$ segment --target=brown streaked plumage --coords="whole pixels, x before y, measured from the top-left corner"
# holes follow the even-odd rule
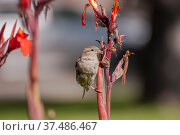
[[[83,51],[81,55],[76,62],[76,67],[75,65],[76,71],[76,79],[79,84],[84,88],[84,90],[82,98],[84,97],[85,93],[85,92],[89,90],[89,87],[92,87],[92,85],[94,82],[95,78],[97,74],[99,63],[99,61],[97,55],[98,54],[102,53],[98,47],[94,46],[90,46],[86,47]]]

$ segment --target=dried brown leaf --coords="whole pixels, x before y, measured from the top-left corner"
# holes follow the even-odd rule
[[[104,57],[100,63],[100,66],[103,68],[108,68],[110,66],[109,59],[106,57]]]
[[[112,75],[112,83],[113,83],[117,80],[123,75],[123,71],[122,66],[124,62],[123,57],[119,62],[117,66]]]
[[[112,75],[112,81],[111,79],[112,83],[113,83],[121,77],[122,77],[122,84],[124,85],[126,81],[126,76],[128,68],[129,61],[128,57],[133,54],[135,53],[133,53],[128,50],[127,50],[125,55],[123,57],[119,62]],[[123,65],[123,69],[122,67]]]
[[[124,70],[122,80],[122,84],[125,85],[126,81],[126,75],[128,68],[129,62],[129,58],[127,58],[131,55],[136,55],[134,53],[129,51],[130,50],[127,50],[125,55],[123,56],[124,64]]]
[[[115,46],[111,46],[113,47],[110,49],[117,58],[117,53],[116,52],[117,50]]]
[[[124,69],[122,79],[122,84],[125,85],[126,81],[126,75],[128,67],[129,61],[127,56],[124,61]]]
[[[106,46],[105,42],[97,40],[96,41],[101,45],[101,49],[103,49],[105,46],[106,48]]]

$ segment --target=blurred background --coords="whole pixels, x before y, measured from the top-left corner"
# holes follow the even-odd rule
[[[180,119],[180,41],[180,0],[120,0],[120,14],[117,19],[120,33],[128,35],[124,39],[123,50],[118,49],[118,57],[112,56],[111,73],[128,48],[137,55],[130,57],[129,68],[127,74],[127,80],[126,85],[122,86],[120,78],[113,86],[112,95],[111,119]],[[96,100],[96,93],[92,91],[87,92],[84,99],[81,99],[83,90],[76,82],[75,75],[75,64],[76,60],[80,55],[84,47],[91,45],[99,45],[95,40],[101,40],[103,35],[104,41],[107,38],[106,29],[100,28],[95,33],[94,22],[94,17],[92,8],[87,8],[86,27],[82,27],[81,22],[81,17],[84,7],[88,0],[55,0],[52,4],[46,21],[43,12],[39,19],[40,21],[39,52],[40,50],[39,59],[40,89],[41,96],[44,103],[46,111],[51,108],[55,110],[57,115],[55,119],[98,119]],[[25,58],[16,50],[9,56],[5,65],[0,70],[0,119],[28,119],[26,104],[26,86],[28,75],[28,58]],[[17,13],[18,0],[0,0],[0,28],[7,21],[7,26],[5,32],[5,38],[7,39],[17,18],[18,18],[18,26],[22,27],[21,21]],[[102,4],[106,9],[107,14],[109,16],[114,3],[114,0],[97,0],[98,4]]]

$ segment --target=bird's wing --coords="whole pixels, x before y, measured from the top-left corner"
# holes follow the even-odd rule
[[[80,57],[79,57],[76,62],[75,66],[76,72],[76,78],[77,82],[79,82],[78,79],[79,75],[81,74],[79,66]]]
[[[79,57],[76,62],[75,67],[76,69],[78,66],[78,62],[80,61],[80,57]]]

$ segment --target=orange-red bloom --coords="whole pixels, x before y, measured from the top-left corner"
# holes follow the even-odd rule
[[[97,9],[98,6],[96,0],[88,0],[90,4],[93,8],[93,9]]]
[[[119,0],[114,0],[115,2],[113,9],[112,7],[111,16],[111,21],[115,22],[116,20],[117,15],[119,10]]]
[[[16,33],[17,41],[18,41],[20,45],[21,51],[25,57],[26,56],[29,54],[30,57],[32,54],[32,44],[31,40],[27,39],[28,35],[29,34],[24,33],[19,27],[19,30],[17,34]]]
[[[27,39],[28,35],[29,34],[24,33],[22,29],[20,27],[16,35],[16,36],[11,39],[9,44],[8,51],[10,52],[16,49],[21,48],[21,51],[25,57],[26,56],[29,54],[31,57],[32,52],[32,44],[31,40]]]
[[[20,5],[25,8],[27,8],[30,4],[31,0],[20,0]]]
[[[82,26],[86,26],[85,21],[86,10],[90,5],[91,4],[87,4],[86,3],[85,8],[82,15]]]
[[[14,35],[17,22],[16,20],[16,23],[15,23],[12,31],[11,34],[10,38],[6,39],[8,40],[4,40],[3,35],[5,28],[6,24],[4,24],[4,25],[0,32],[0,66],[2,66],[4,64],[7,57],[10,52],[16,49],[20,48],[23,55],[23,56],[27,56],[27,55],[31,56],[32,52],[32,44],[31,40],[27,39],[28,35],[29,34],[24,33],[22,29],[20,27],[19,29],[14,38]],[[4,50],[6,50],[5,48],[7,47],[7,51]]]

